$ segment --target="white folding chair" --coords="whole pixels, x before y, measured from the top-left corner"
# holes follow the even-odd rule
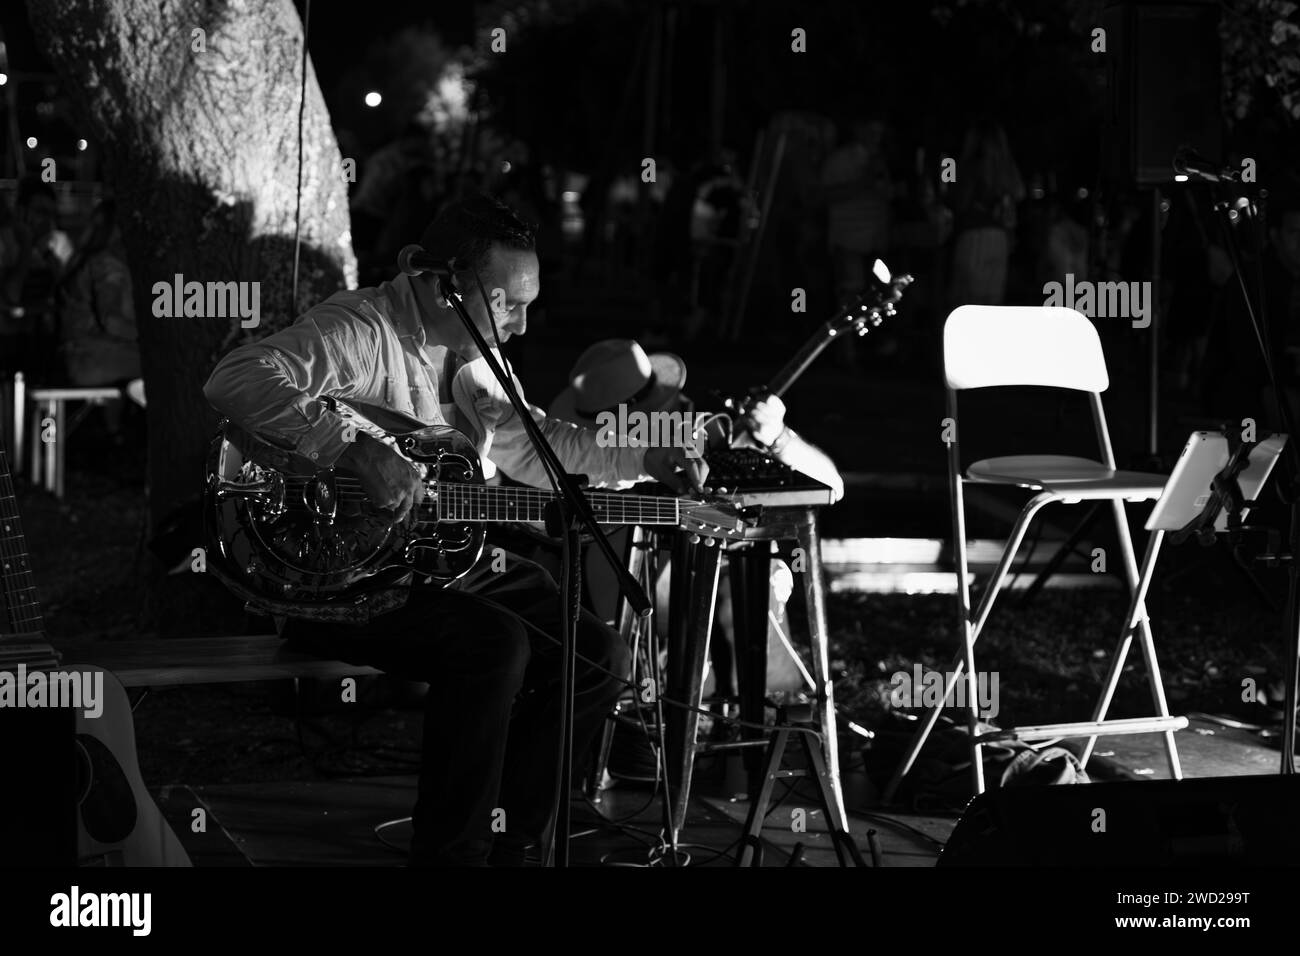
[[[948,414],[957,430],[948,444],[948,468],[957,563],[959,617],[962,631],[962,650],[945,679],[943,702],[928,714],[885,792],[887,802],[913,764],[963,673],[975,792],[984,792],[982,745],[997,740],[1038,741],[1072,737],[1091,737],[1083,756],[1086,762],[1096,735],[1163,732],[1171,776],[1182,779],[1173,732],[1187,726],[1186,718],[1169,716],[1144,599],[1148,575],[1139,575],[1123,502],[1158,499],[1166,483],[1164,475],[1117,470],[1100,394],[1110,384],[1098,333],[1089,319],[1073,309],[1046,307],[998,307],[969,305],[956,308],[944,326],[944,354]],[[1090,721],[979,733],[977,679],[973,649],[1033,518],[1048,503],[1110,500],[1131,597],[1129,612],[1107,682]],[[1020,455],[986,459],[972,464],[963,478],[961,468],[957,393],[962,390],[999,386],[1046,386],[1087,392],[1100,448],[1100,461],[1064,455]],[[1035,492],[1019,515],[976,611],[971,611],[963,490],[967,484],[1023,488]],[[1145,659],[1157,717],[1106,721],[1104,717],[1135,630]],[[1154,559],[1154,548],[1147,554],[1147,568]]]

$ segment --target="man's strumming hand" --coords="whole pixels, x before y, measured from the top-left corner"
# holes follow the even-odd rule
[[[374,507],[392,512],[400,522],[424,499],[424,484],[416,467],[392,448],[364,432],[358,432],[338,462],[356,474],[368,499]]]

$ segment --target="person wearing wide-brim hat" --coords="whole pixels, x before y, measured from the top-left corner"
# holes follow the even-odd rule
[[[549,406],[547,415],[595,430],[608,427],[608,415],[623,406],[629,413],[692,412],[694,403],[682,392],[688,374],[682,358],[670,352],[647,353],[638,342],[628,339],[606,339],[593,344],[580,355],[569,373],[569,384]],[[830,486],[836,500],[843,495],[843,482],[832,461],[822,452],[802,439],[784,424],[785,406],[779,397],[771,396],[754,404],[742,424],[754,442],[780,460]],[[657,780],[653,756],[641,735],[620,723],[610,758],[609,773],[627,780]],[[736,686],[734,643],[731,636],[730,589],[723,580],[719,587],[718,628],[711,647],[716,693],[731,694]],[[616,577],[603,560],[589,555],[585,562],[584,583],[594,612],[612,621],[617,607],[618,586]],[[791,570],[781,560],[772,560],[770,607],[773,622],[783,621],[792,586]],[[767,686],[801,687],[799,672],[780,654],[771,655]],[[661,558],[655,589],[660,621],[667,620],[669,558]],[[626,552],[628,530],[622,528],[606,530],[617,553]],[[552,553],[534,557],[558,574],[557,556]],[[721,573],[725,577],[729,571],[724,563]],[[638,739],[628,743],[627,733]]]
[[[681,392],[686,380],[686,365],[678,355],[668,352],[647,353],[637,341],[627,339],[606,339],[591,345],[578,359],[569,373],[569,385],[551,402],[548,415],[594,430],[606,424],[600,417],[624,407],[630,412],[692,411],[693,403]],[[785,404],[778,396],[770,395],[752,405],[740,429],[762,450],[791,467],[831,487],[835,502],[843,496],[843,480],[831,459],[785,424]],[[717,426],[709,426],[710,443],[719,436]]]
[[[551,417],[563,419],[585,427],[596,428],[600,414],[624,406],[630,411],[654,412],[678,409],[684,402],[682,392],[686,379],[686,365],[679,356],[668,352],[647,354],[638,342],[627,339],[607,339],[596,343],[583,352],[571,370],[568,385],[550,405],[548,412]]]

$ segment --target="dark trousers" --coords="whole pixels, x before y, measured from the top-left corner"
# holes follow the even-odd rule
[[[415,586],[407,605],[359,627],[290,620],[283,634],[298,648],[327,657],[376,667],[398,678],[429,682],[411,860],[413,865],[485,865],[495,839],[516,848],[541,837],[550,812],[556,779],[560,710],[560,608],[556,583],[541,567],[509,554],[505,571],[495,573],[486,561],[449,589]],[[578,627],[574,731],[575,760],[590,746],[623,689],[630,665],[629,651],[619,634],[584,611]],[[558,640],[552,641],[524,626],[515,614]]]

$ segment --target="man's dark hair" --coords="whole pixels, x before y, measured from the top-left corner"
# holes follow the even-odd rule
[[[500,245],[508,249],[525,251],[535,249],[535,229],[508,207],[490,196],[480,193],[453,201],[445,207],[424,231],[420,243],[428,253],[439,259],[454,259],[457,272],[485,269],[493,245]]]

